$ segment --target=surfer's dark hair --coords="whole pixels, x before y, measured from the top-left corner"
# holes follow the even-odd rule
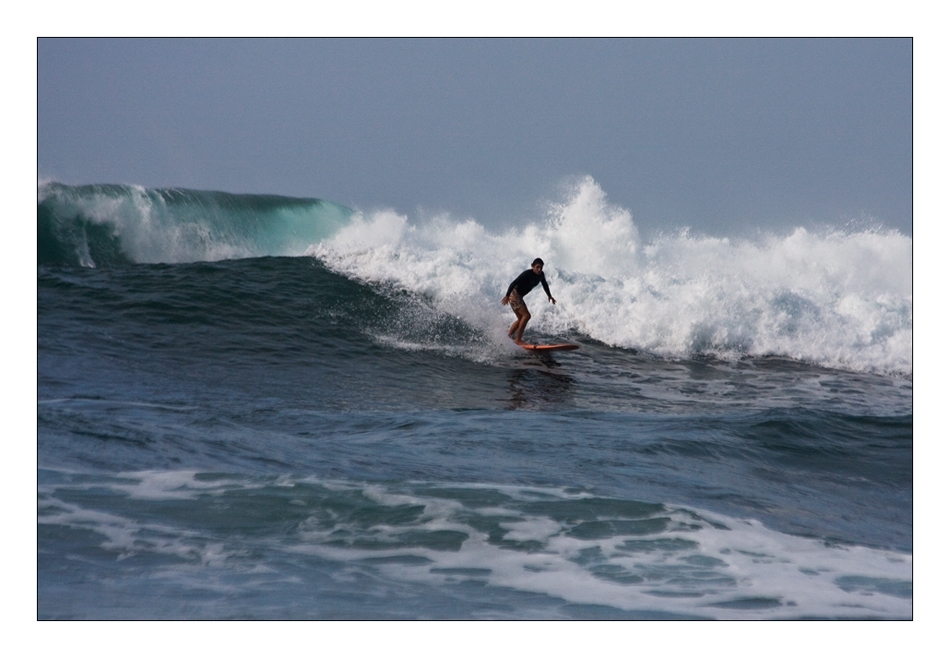
[[[534,267],[535,265],[539,265],[543,266],[544,264],[543,260],[541,258],[537,258],[532,262],[531,266]]]

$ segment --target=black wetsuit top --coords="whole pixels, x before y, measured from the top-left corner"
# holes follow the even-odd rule
[[[509,296],[512,290],[516,289],[519,294],[522,298],[540,283],[548,297],[552,297],[543,271],[539,274],[535,274],[532,268],[521,273],[510,285],[506,293],[506,297]]]

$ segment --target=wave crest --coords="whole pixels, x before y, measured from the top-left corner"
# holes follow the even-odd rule
[[[317,199],[299,199],[269,195],[251,195],[181,189],[152,189],[131,185],[97,185],[71,186],[50,182],[38,185],[38,263],[51,265],[106,266],[124,263],[180,263],[275,255],[301,255],[308,246],[332,234],[349,220],[350,209]]]
[[[911,239],[896,231],[818,232],[797,228],[787,235],[767,235],[757,240],[732,240],[693,234],[687,230],[643,244],[630,212],[609,203],[598,184],[589,177],[578,180],[564,202],[551,204],[546,218],[504,233],[492,233],[473,220],[457,221],[444,215],[416,224],[392,211],[356,216],[349,226],[307,251],[332,269],[358,280],[389,283],[431,297],[441,310],[461,318],[501,340],[512,317],[499,302],[509,282],[536,257],[542,257],[557,306],[548,305],[539,293],[526,298],[533,317],[528,331],[549,334],[579,333],[611,346],[643,350],[663,357],[680,358],[705,353],[725,358],[777,355],[837,368],[910,375],[912,335]]]

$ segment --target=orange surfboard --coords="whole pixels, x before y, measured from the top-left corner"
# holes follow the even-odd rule
[[[535,345],[524,343],[520,343],[519,346],[530,351],[566,351],[577,350],[581,346],[574,344],[543,345]]]

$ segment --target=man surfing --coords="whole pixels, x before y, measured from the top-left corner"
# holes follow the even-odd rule
[[[527,324],[531,317],[523,299],[525,295],[536,287],[540,282],[551,303],[556,304],[556,300],[552,297],[543,272],[544,261],[537,257],[532,263],[531,268],[521,273],[509,286],[505,296],[502,301],[502,305],[509,305],[517,317],[508,332],[509,337],[518,345],[524,345],[522,338]]]

